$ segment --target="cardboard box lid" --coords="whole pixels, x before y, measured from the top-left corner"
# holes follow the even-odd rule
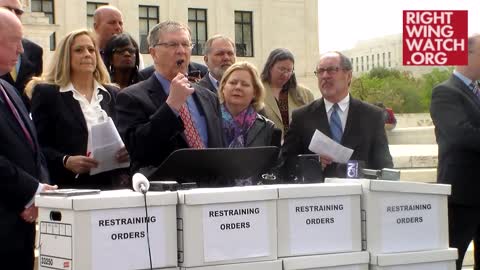
[[[279,185],[278,186],[279,199],[300,198],[319,197],[332,196],[355,195],[362,195],[362,188],[361,184],[357,183],[319,183],[317,184],[301,184]]]
[[[324,182],[333,183],[361,183],[363,187],[371,191],[384,191],[389,192],[412,193],[430,194],[443,195],[450,195],[451,191],[451,186],[446,184],[434,184],[414,182],[400,181],[377,180],[365,179],[354,179],[332,178],[326,178]]]
[[[204,188],[178,191],[178,203],[188,205],[196,205],[211,204],[253,201],[276,200],[278,197],[278,192],[276,187],[272,186],[246,186],[242,187],[216,188]]]
[[[370,264],[381,266],[385,266],[402,265],[408,264],[423,263],[456,260],[458,257],[457,248],[450,248],[448,249],[438,250],[434,250],[411,252],[394,253],[384,254],[371,254],[370,259]]]
[[[64,197],[50,196],[36,196],[35,201],[36,207],[63,209],[82,210],[109,209],[135,207],[143,207],[145,204],[143,194],[129,190],[114,190],[110,191],[103,191],[98,194],[91,195]],[[177,192],[156,192],[152,191],[147,193],[147,206],[177,205]]]
[[[324,267],[330,267],[351,265],[360,264],[369,264],[369,251],[361,251],[363,252],[343,253],[327,254],[321,255],[307,256],[291,257],[283,259],[283,269],[286,270],[313,269]]]
[[[181,267],[178,269],[183,270],[282,270],[282,260],[275,260],[273,261],[264,261],[258,262],[240,263],[231,264],[217,265],[205,266],[197,267],[188,267],[190,268]]]

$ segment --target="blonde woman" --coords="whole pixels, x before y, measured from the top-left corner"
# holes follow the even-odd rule
[[[69,33],[61,40],[50,64],[46,71],[41,77],[33,79],[27,86],[27,94],[32,98],[32,115],[38,134],[39,141],[46,156],[52,179],[62,188],[95,188],[108,189],[117,187],[119,178],[126,182],[129,177],[118,171],[111,171],[92,176],[88,175],[91,169],[98,166],[98,161],[91,157],[90,127],[104,121],[110,116],[115,122],[116,116],[114,108],[118,88],[110,85],[110,77],[102,61],[92,33],[87,30],[77,30]],[[128,161],[128,153],[124,148],[115,154],[117,161],[122,162]]]
[[[273,142],[272,137],[274,129],[274,123],[258,113],[264,106],[265,92],[255,67],[251,64],[247,62],[237,62],[228,68],[225,72],[220,83],[219,90],[219,97],[222,115],[224,136],[227,146],[231,148],[260,146],[279,145],[279,142]]]

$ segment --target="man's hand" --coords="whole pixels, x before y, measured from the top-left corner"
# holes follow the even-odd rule
[[[170,90],[166,103],[172,108],[178,111],[185,103],[188,97],[195,91],[188,80],[189,79],[179,72],[176,77],[171,81]]]
[[[21,214],[20,214],[23,220],[29,223],[34,223],[38,216],[38,208],[33,204],[29,207],[24,209]],[[54,190],[58,188],[58,186],[57,185],[53,185],[43,184],[43,187],[41,191]]]
[[[332,158],[329,157],[324,155],[320,155],[319,158],[319,160],[322,166],[322,169],[324,169],[333,162]]]
[[[85,156],[78,155],[76,156],[70,156],[67,161],[65,165],[66,168],[71,171],[75,173],[80,174],[89,172],[91,168],[94,168],[98,166],[98,161],[92,158]]]
[[[124,145],[116,154],[115,157],[117,161],[117,162],[121,163],[128,162],[129,160],[129,155]]]

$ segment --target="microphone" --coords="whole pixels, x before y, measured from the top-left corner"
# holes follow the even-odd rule
[[[135,173],[132,178],[132,184],[133,188],[136,192],[140,192],[144,194],[149,190],[150,184],[149,180],[142,174],[140,173]]]
[[[365,178],[370,179],[391,180],[400,180],[400,170],[392,169],[388,168],[384,168],[380,170],[366,169],[364,167],[366,162],[355,160],[350,160],[345,164],[340,164],[339,169],[340,168],[339,172],[343,171],[346,175],[346,178]]]

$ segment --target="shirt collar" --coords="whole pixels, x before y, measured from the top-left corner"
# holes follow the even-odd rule
[[[475,81],[473,81],[462,74],[456,70],[455,71],[454,69],[453,74],[462,81],[470,88],[471,83],[473,82]]]
[[[218,90],[218,87],[219,81],[214,78],[209,71],[208,75],[210,80],[215,88],[216,89]]]
[[[69,82],[66,86],[62,87],[61,86],[59,92],[69,92],[69,91],[73,92],[74,91],[79,91],[75,89],[72,83],[73,82]],[[108,93],[108,92],[104,86],[96,81],[95,79],[94,81],[94,90],[98,89],[101,90],[102,90]]]
[[[342,112],[345,112],[349,104],[350,98],[350,94],[346,94],[348,95],[345,97],[337,103]],[[335,104],[325,99],[324,99],[326,111],[329,112],[332,107]]]

